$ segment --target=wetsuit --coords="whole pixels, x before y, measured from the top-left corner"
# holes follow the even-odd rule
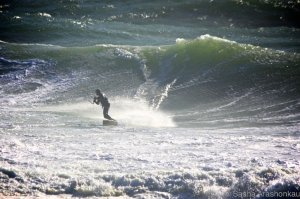
[[[109,120],[115,120],[109,116],[108,113],[110,107],[110,103],[109,103],[107,98],[104,94],[100,93],[102,94],[96,96],[95,98],[94,96],[94,101],[92,101],[98,105],[101,103],[103,110],[103,114],[104,118],[108,119]]]

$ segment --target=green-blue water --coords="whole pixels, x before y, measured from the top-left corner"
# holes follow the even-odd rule
[[[146,198],[151,196],[161,198],[207,198],[212,193],[218,198],[243,198],[233,196],[237,190],[259,194],[263,191],[299,190],[300,68],[300,1],[232,0],[144,1],[140,0],[124,1],[65,0],[59,1],[13,0],[0,2],[0,149],[1,185],[7,184],[5,170],[11,170],[19,176],[20,180],[10,181],[8,188],[0,188],[0,194],[16,195],[19,182],[24,195],[41,194],[68,194],[74,196],[125,196]],[[119,121],[119,126],[111,129],[100,127],[101,109],[89,103],[97,87],[106,93],[111,103],[110,114]]]

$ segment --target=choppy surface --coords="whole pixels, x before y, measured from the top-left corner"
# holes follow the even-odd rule
[[[176,1],[160,2],[132,1],[122,2],[66,1],[62,2],[42,1],[9,1],[0,4],[0,105],[0,195],[19,195],[35,197],[103,197],[146,198],[268,198],[272,194],[287,194],[291,198],[300,192],[300,130],[300,84],[299,23],[299,2],[295,1]],[[101,109],[89,103],[95,88],[101,88],[109,98],[112,104],[110,112],[121,124],[117,127],[101,127]]]
[[[48,127],[38,123],[34,126],[13,126],[5,132],[9,139],[1,139],[1,167],[13,170],[17,176],[9,180],[2,175],[1,182],[8,182],[11,191],[24,194],[36,194],[40,192],[51,194],[70,194],[74,196],[127,196],[138,198],[156,197],[161,198],[175,198],[179,197],[188,198],[205,198],[211,195],[215,198],[235,198],[239,194],[261,194],[265,192],[299,192],[299,135],[296,129],[265,129],[261,128],[211,130],[197,129],[165,128],[153,129],[149,128],[103,127],[98,127],[97,123],[87,123],[83,125],[67,124],[55,127],[52,122]],[[24,133],[24,128],[28,130]],[[285,132],[295,132],[289,134]]]

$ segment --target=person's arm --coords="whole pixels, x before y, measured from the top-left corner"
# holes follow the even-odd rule
[[[93,103],[97,103],[95,104],[99,105],[99,98],[98,97],[94,97]]]

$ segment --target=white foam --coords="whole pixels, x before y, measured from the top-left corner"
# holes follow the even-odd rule
[[[198,37],[197,36],[197,40],[210,40],[208,39],[212,40],[225,42],[233,44],[236,44],[236,42],[231,40],[226,39],[217,37],[216,36],[212,36],[208,34],[204,34],[206,35],[202,35]],[[185,43],[191,41],[195,41],[193,40],[189,40],[182,38],[177,38],[176,41],[177,45],[179,43]]]
[[[202,35],[196,39],[203,40],[212,39],[213,40],[225,42],[232,43],[237,43],[234,41],[226,39],[213,36],[212,36],[208,34],[204,34],[206,35]]]
[[[182,38],[177,38],[176,41],[176,43],[182,43],[186,42],[186,40]]]
[[[46,13],[40,13],[42,12],[38,13],[39,16],[51,18],[52,16],[50,14]]]

